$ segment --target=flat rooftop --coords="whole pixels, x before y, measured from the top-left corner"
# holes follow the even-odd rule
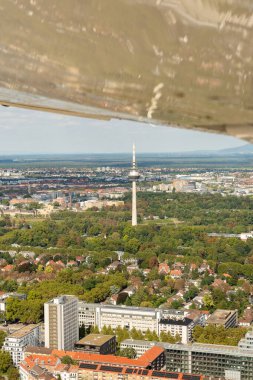
[[[229,317],[235,313],[236,313],[236,310],[217,310],[208,318],[207,323],[222,323],[226,321]]]
[[[7,338],[21,338],[28,334],[29,333],[37,327],[40,325],[38,324],[32,324],[25,326],[9,335]]]
[[[45,304],[53,304],[58,305],[65,304],[69,303],[73,301],[73,299],[76,299],[76,297],[71,295],[61,295],[63,296],[59,296],[52,299]]]
[[[186,317],[186,318],[175,320],[177,319],[161,319],[159,323],[161,324],[174,325],[182,326],[186,326],[190,325],[193,321],[192,319]]]
[[[92,334],[90,334],[88,335],[77,342],[78,345],[86,345],[101,346],[103,345],[113,338],[114,338],[114,335],[93,334]]]
[[[120,344],[125,344],[131,346],[139,347],[143,348],[147,347],[147,350],[151,348],[154,344],[157,346],[162,347],[166,350],[174,350],[190,352],[213,353],[220,355],[220,354],[224,354],[236,356],[240,357],[244,356],[253,358],[253,349],[243,349],[236,346],[220,345],[201,343],[191,343],[185,344],[179,343],[175,344],[171,343],[153,342],[149,342],[144,340],[138,340],[126,339]]]

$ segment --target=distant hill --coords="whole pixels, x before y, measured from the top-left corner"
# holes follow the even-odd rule
[[[220,150],[214,153],[222,154],[226,154],[224,155],[231,154],[253,154],[253,144],[246,144],[244,145],[239,147],[229,148],[221,150]]]

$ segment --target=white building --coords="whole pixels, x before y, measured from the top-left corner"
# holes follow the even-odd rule
[[[74,348],[74,344],[79,340],[78,311],[78,299],[73,296],[66,295],[55,298],[44,304],[44,312],[45,334],[45,347],[54,349],[63,350],[71,350]]]
[[[127,328],[129,330],[135,328],[144,332],[148,329],[152,331],[158,331],[159,321],[162,315],[162,310],[158,309],[135,307],[116,306],[95,304],[87,304],[84,302],[79,302],[79,327],[83,324],[88,327],[89,326],[98,326],[99,329],[101,329],[105,326],[110,326],[114,329],[119,326],[123,328]]]
[[[192,337],[192,329],[197,324],[201,324],[201,317],[193,319],[187,317],[187,311],[169,310],[125,306],[93,304],[88,304],[84,302],[79,302],[79,326],[85,325],[85,327],[96,326],[101,330],[105,326],[115,329],[118,327],[125,328],[129,330],[134,328],[143,332],[148,331],[146,330],[155,331],[159,336],[162,331],[166,332],[170,332],[172,336],[180,335],[182,342],[187,343],[191,341]]]
[[[12,358],[14,365],[18,365],[24,358],[24,351],[27,346],[39,346],[39,325],[32,324],[21,328],[10,335],[6,337],[3,346],[3,350],[9,352]]]
[[[159,329],[159,333],[163,332],[168,333],[175,337],[175,336],[179,335],[183,344],[186,344],[192,341],[192,333],[193,329],[196,325],[195,321],[187,317],[182,319],[177,320],[173,319],[164,319],[160,320]]]

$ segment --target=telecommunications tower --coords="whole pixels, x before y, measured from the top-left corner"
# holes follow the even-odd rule
[[[133,143],[133,155],[132,168],[129,174],[129,178],[132,182],[132,226],[136,226],[137,224],[137,214],[136,195],[136,182],[140,177],[140,175],[136,167],[135,149],[135,145]]]

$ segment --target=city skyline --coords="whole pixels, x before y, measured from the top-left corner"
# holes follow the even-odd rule
[[[237,139],[233,137],[213,134],[172,127],[160,126],[152,124],[137,123],[125,120],[117,120],[105,121],[66,116],[56,114],[11,108],[6,108],[2,107],[0,110],[0,131],[1,135],[0,148],[2,155],[21,154],[42,154],[107,153],[125,153],[130,152],[134,141],[138,147],[138,153],[161,153],[188,152],[202,150],[213,151],[245,145],[245,141]]]

